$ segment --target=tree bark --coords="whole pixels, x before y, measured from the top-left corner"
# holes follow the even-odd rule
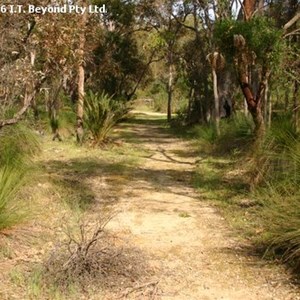
[[[246,101],[247,103],[248,110],[250,113],[253,119],[255,126],[255,130],[256,138],[261,140],[264,135],[265,131],[265,124],[262,111],[261,102],[261,95],[259,96],[255,99],[248,83],[246,82],[241,81],[240,84],[243,93]]]
[[[54,86],[54,91],[51,95],[51,97],[48,102],[49,108],[48,107],[49,116],[51,123],[52,132],[53,136],[52,140],[54,141],[57,139],[62,142],[62,139],[59,132],[59,128],[58,117],[60,104],[59,97],[60,92],[63,86],[63,81],[61,78],[57,85],[56,83],[56,89]]]
[[[250,65],[248,52],[245,39],[240,35],[235,35],[234,38],[234,43],[237,50],[237,54],[235,58],[236,62],[236,68],[237,68],[240,86],[246,101],[248,109],[253,119],[255,126],[255,134],[257,140],[262,140],[265,133],[265,126],[264,117],[262,109],[262,105],[263,97],[270,74],[270,72],[264,65],[261,71],[261,74],[256,94],[250,86],[249,73],[249,67]]]
[[[173,66],[171,63],[169,66],[169,75],[167,89],[168,98],[167,109],[167,118],[168,122],[170,122],[172,118],[172,105],[173,87],[174,76],[173,73]]]
[[[191,87],[189,93],[188,105],[187,114],[187,123],[190,124],[191,122],[191,116],[192,108],[192,104],[194,100],[194,94],[195,90],[194,87]]]
[[[300,84],[296,81],[294,81],[293,101],[293,119],[294,125],[296,132],[299,132],[299,115],[300,105],[298,97],[299,85]]]
[[[269,128],[271,127],[272,121],[272,100],[271,93],[268,98],[268,118],[267,123]]]
[[[213,66],[212,68],[213,85],[214,99],[214,118],[216,129],[217,135],[220,135],[220,103],[218,91],[218,82],[216,70]]]
[[[86,39],[85,38],[85,32],[84,27],[85,29],[87,18],[87,16],[86,11],[82,16],[80,24],[81,31],[79,36],[78,63],[78,90],[77,113],[77,117],[76,132],[77,142],[82,145],[84,132],[83,127],[84,105],[84,98],[85,94],[84,87],[85,80],[84,59],[84,52]],[[85,1],[83,4],[86,5]]]
[[[271,125],[271,120],[272,110],[272,106],[271,99],[269,93],[269,82],[268,80],[266,81],[265,90],[263,96],[263,104],[264,116],[265,124],[266,122],[268,129]]]
[[[244,18],[246,21],[250,19],[252,16],[254,12],[256,3],[256,0],[244,0],[243,4]]]

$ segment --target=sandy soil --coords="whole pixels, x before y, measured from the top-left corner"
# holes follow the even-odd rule
[[[106,299],[131,299],[218,300],[225,299],[232,300],[269,299],[292,300],[300,299],[299,290],[292,283],[288,274],[283,267],[271,265],[244,250],[246,245],[239,240],[216,209],[202,200],[201,195],[193,189],[191,182],[196,161],[200,158],[189,142],[180,140],[169,134],[162,124],[138,119],[138,114],[136,122],[121,124],[118,129],[117,140],[122,145],[133,148],[140,147],[146,150],[144,157],[140,158],[137,165],[128,165],[119,168],[118,164],[108,158],[101,157],[101,152],[77,148],[70,151],[70,145],[49,142],[40,160],[46,176],[30,193],[36,195],[42,204],[43,212],[40,217],[16,230],[12,230],[9,235],[0,239],[0,245],[8,245],[9,252],[0,263],[0,299],[49,299],[44,297],[42,291],[39,297],[30,297],[26,291],[27,283],[16,269],[22,271],[29,278],[32,266],[43,261],[52,247],[64,214],[68,217],[68,210],[63,211],[59,201],[63,196],[60,191],[53,190],[47,176],[62,179],[79,193],[86,189],[95,196],[95,203],[87,213],[88,219],[98,218],[102,206],[108,205],[120,211],[107,227],[116,239],[117,246],[124,249],[121,261],[117,261],[120,257],[114,257],[116,271],[110,270],[105,278],[107,288],[99,289],[90,294],[81,294],[65,299]],[[157,113],[146,118],[159,117]],[[124,137],[121,142],[118,134]],[[22,230],[28,233],[23,235]]]
[[[129,128],[145,148],[151,151],[152,155],[144,159],[143,164],[137,169],[133,171],[130,183],[123,191],[123,196],[118,205],[121,211],[110,225],[110,229],[122,235],[149,257],[149,265],[155,269],[153,281],[157,280],[157,284],[154,299],[196,299],[200,300],[219,299],[254,299],[300,299],[296,289],[288,280],[288,276],[281,267],[270,266],[258,258],[243,253],[243,245],[234,237],[234,233],[230,231],[225,221],[215,209],[201,201],[201,195],[197,194],[191,185],[191,178],[197,157],[196,153],[190,152],[191,147],[188,142],[179,140],[167,134],[160,128],[154,125],[140,125]],[[141,295],[139,299],[148,299]]]

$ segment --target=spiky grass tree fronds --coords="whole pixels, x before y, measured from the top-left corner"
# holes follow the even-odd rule
[[[300,193],[299,189],[300,183],[300,140],[290,124],[279,120],[267,134],[263,147],[260,152],[261,160],[264,161],[264,169],[262,175],[263,183],[258,190],[258,195],[264,208],[261,213],[261,219],[264,225],[266,234],[264,242],[267,246],[266,254],[274,254],[281,257],[283,261],[287,262],[300,272]],[[262,163],[257,167],[262,169]]]
[[[18,223],[28,215],[24,205],[18,199],[18,195],[25,182],[25,178],[28,171],[32,166],[31,161],[32,156],[36,154],[40,150],[39,143],[34,133],[33,133],[27,128],[21,125],[15,125],[2,128],[0,131],[0,230],[10,227]]]
[[[18,223],[25,218],[27,214],[24,209],[17,200],[17,197],[21,187],[25,184],[25,170],[9,166],[4,167],[0,168],[0,230],[10,227]]]
[[[291,266],[300,271],[300,194],[294,192],[288,193],[288,189],[283,193],[281,187],[279,192],[275,187],[270,186],[260,197],[261,202],[263,205],[263,209],[260,214],[260,219],[264,227],[264,231],[265,233],[262,238],[262,242],[266,247],[265,256],[274,256],[281,259],[283,262],[287,262]]]
[[[289,194],[300,182],[300,140],[290,123],[289,125],[285,119],[283,120],[278,120],[267,133],[261,148],[257,152],[256,162],[255,166],[261,177],[261,183],[267,184],[269,186],[276,187],[276,190],[288,191]]]
[[[115,124],[127,113],[127,107],[125,103],[120,101],[115,100],[110,97],[104,93],[100,94],[89,91],[85,98],[85,110],[84,119],[85,125],[90,132],[93,138],[95,146],[97,145],[105,141],[105,140]]]

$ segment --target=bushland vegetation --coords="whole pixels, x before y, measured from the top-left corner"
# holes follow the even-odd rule
[[[194,1],[154,0],[148,1],[96,0],[92,1],[82,0],[81,5],[106,5],[108,12],[100,16],[92,14],[16,14],[2,13],[0,17],[1,32],[0,39],[0,231],[12,228],[27,216],[21,193],[31,176],[35,155],[39,154],[44,135],[49,136],[58,143],[68,141],[80,147],[101,147],[111,141],[109,137],[115,125],[123,120],[134,103],[151,103],[151,108],[166,113],[168,124],[186,137],[192,137],[201,153],[194,181],[204,199],[217,199],[218,205],[228,213],[228,219],[238,227],[266,257],[280,258],[299,271],[300,263],[300,124],[299,120],[300,20],[299,2],[295,0]],[[80,251],[75,247],[70,256],[76,252],[82,264]],[[81,272],[77,265],[69,265],[72,271]],[[40,0],[39,5],[47,5],[48,1]]]

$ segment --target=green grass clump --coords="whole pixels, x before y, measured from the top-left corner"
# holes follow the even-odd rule
[[[266,248],[265,256],[270,257],[279,258],[284,262],[288,263],[291,266],[298,272],[300,271],[300,198],[300,194],[281,194],[276,189],[272,190],[271,188],[263,193],[258,197],[262,200],[263,207],[259,215],[263,225],[264,231],[258,242]]]
[[[221,132],[218,136],[213,125],[209,126],[195,127],[191,136],[198,141],[198,145],[206,155],[199,162],[195,179],[195,185],[204,199],[211,201],[220,208],[227,219],[241,234],[241,236],[251,240],[255,249],[263,252],[266,257],[280,259],[300,272],[300,136],[296,132],[289,117],[278,117],[274,118],[271,128],[267,130],[266,135],[259,148],[254,147],[254,140],[251,131],[252,127],[247,118],[239,116],[233,120],[221,120]],[[227,161],[223,159],[225,154]]]
[[[220,123],[220,134],[218,135],[215,125],[213,123],[203,126],[196,126],[190,130],[188,134],[190,137],[198,141],[200,145],[200,147],[210,153],[222,155],[232,154],[238,152],[245,151],[252,141],[253,136],[252,133],[253,126],[250,119],[242,115],[237,115],[233,118],[229,119],[222,119]]]
[[[23,220],[26,215],[26,211],[18,198],[20,192],[25,183],[26,175],[30,167],[30,158],[39,151],[39,144],[34,134],[24,126],[18,125],[5,127],[0,130],[0,230],[13,226]]]
[[[22,125],[15,125],[13,126],[4,127],[0,131],[0,167],[9,165],[19,167],[19,166],[29,162],[29,159],[39,152],[40,146],[35,134],[31,130],[26,127]]]
[[[274,122],[273,126],[268,132],[262,148],[259,152],[259,159],[257,159],[257,168],[260,173],[261,178],[259,186],[256,189],[258,196],[264,206],[261,215],[265,232],[262,242],[267,245],[267,250],[266,254],[272,254],[280,257],[298,270],[300,270],[300,192],[299,188],[300,184],[300,138],[295,131],[291,123],[285,118],[280,118]]]
[[[231,154],[235,152],[239,152],[244,151],[248,148],[251,143],[253,139],[253,125],[250,119],[242,115],[237,115],[231,119],[225,119],[221,120],[220,129],[220,135],[216,137],[215,149],[218,153],[227,154]]]
[[[128,107],[123,101],[119,101],[115,100],[104,93],[100,94],[89,91],[85,98],[85,112],[84,117],[85,125],[90,132],[94,141],[95,146],[105,141],[105,140],[115,124],[126,115],[128,111]]]
[[[0,230],[5,228],[10,227],[18,223],[25,217],[24,212],[19,205],[17,198],[19,192],[24,183],[24,176],[25,174],[23,170],[18,169],[11,167],[2,167],[0,170]]]

